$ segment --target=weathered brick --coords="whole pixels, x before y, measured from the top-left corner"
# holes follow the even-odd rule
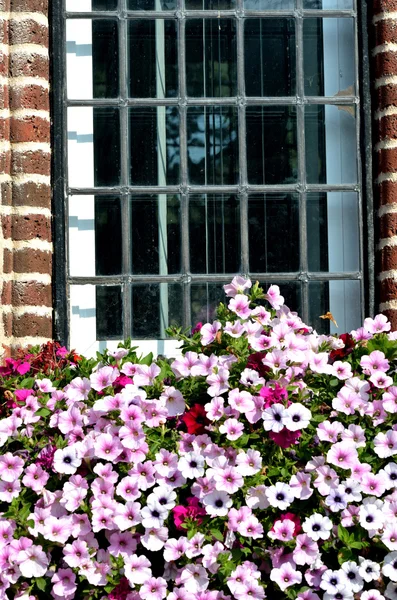
[[[50,141],[50,122],[47,120],[37,116],[28,116],[21,118],[10,117],[10,138],[12,142],[27,142],[31,141],[48,142]]]
[[[394,43],[397,41],[397,25],[395,21],[391,19],[386,20],[378,21],[375,25],[373,33],[374,35],[374,47],[385,44],[385,42]]]
[[[383,173],[389,173],[397,171],[397,147],[392,149],[384,149],[378,152],[376,156],[377,160],[376,161],[378,168],[378,172]]]
[[[387,12],[396,11],[397,9],[397,0],[373,0],[372,5],[372,11],[374,15],[376,15],[383,12]]]
[[[29,85],[16,87],[12,86],[9,93],[9,102],[11,110],[14,110],[22,108],[40,110],[49,110],[49,93],[47,89],[40,85]]]
[[[397,115],[387,115],[378,120],[375,125],[375,129],[374,133],[376,137],[376,141],[382,140],[386,138],[393,138],[397,130]]]
[[[11,152],[10,150],[8,151],[0,152],[0,173],[10,173],[11,169]]]
[[[51,285],[43,284],[35,282],[29,282],[25,283],[12,281],[3,282],[2,299],[2,304],[12,305],[17,307],[31,305],[52,307],[52,290]]]
[[[10,74],[12,77],[29,76],[48,78],[49,74],[49,59],[39,54],[35,54],[13,53],[10,58]]]
[[[0,0],[0,11],[5,12],[11,11],[10,10],[10,4],[11,0]]]
[[[397,73],[397,53],[390,51],[386,51],[388,52],[383,52],[376,55],[374,61],[374,65],[375,73],[377,78],[381,77],[385,77],[393,75]]]
[[[3,323],[4,333],[6,337],[11,337],[12,335],[12,330],[13,314],[9,312],[5,312],[7,313],[3,313]]]
[[[13,250],[13,270],[17,273],[32,273],[51,274],[52,260],[52,254],[48,252],[27,248],[19,250]]]
[[[397,85],[390,84],[383,86],[374,91],[374,102],[376,107],[381,110],[386,108],[389,106],[397,104]]]
[[[0,84],[0,109],[10,108],[9,107],[9,90],[8,85],[2,84]]]
[[[3,272],[6,273],[11,273],[13,270],[13,255],[12,251],[8,249],[4,249],[3,256]],[[0,266],[0,271],[1,269],[1,264]]]
[[[39,184],[32,182],[28,182],[21,184],[13,184],[13,194],[12,201],[15,206],[23,206],[23,205],[47,208],[51,208],[51,189],[49,185],[43,184]]]
[[[26,19],[22,21],[11,20],[9,27],[9,43],[13,45],[26,43],[44,46],[48,48],[49,34],[48,27],[31,19]]]
[[[36,215],[35,214],[22,216],[16,215],[11,215],[3,216],[2,220],[3,226],[3,234],[5,238],[10,238],[14,241],[19,241],[35,239],[40,239],[50,241],[51,239],[51,226],[50,219],[42,215]]]
[[[48,0],[27,0],[11,0],[11,5],[12,9],[10,10],[17,12],[25,12],[29,9],[29,12],[41,12],[47,15],[48,11]]]
[[[11,205],[12,201],[12,185],[11,181],[7,182],[1,182],[0,185],[0,193],[1,203],[4,205]]]
[[[397,299],[397,281],[390,279],[385,279],[379,282],[379,290],[380,302],[387,302],[392,300]]]
[[[383,216],[379,218],[379,235],[380,239],[383,239],[395,236],[397,235],[397,213],[388,213],[383,215]]]
[[[10,120],[9,116],[4,118],[0,118],[0,140],[9,140],[10,138]]]
[[[397,269],[397,246],[387,246],[377,252],[377,268],[378,272],[393,270]]]
[[[383,181],[378,187],[378,197],[380,205],[384,205],[397,203],[397,182],[387,181]]]
[[[48,317],[39,316],[32,314],[25,314],[21,316],[14,315],[12,323],[12,335],[16,337],[34,336],[52,338],[52,320]]]
[[[387,317],[391,324],[393,332],[397,330],[397,310],[392,309],[388,309],[383,311],[383,314]]]
[[[51,158],[50,154],[42,151],[33,151],[19,152],[12,152],[11,171],[12,176],[24,173],[31,174],[35,174],[50,175],[51,163]]]
[[[10,65],[9,55],[6,54],[2,52],[0,52],[0,75],[3,76],[7,77],[9,72],[9,63]]]
[[[8,44],[9,38],[9,23],[8,21],[4,19],[5,20],[0,21],[0,43],[4,44]]]

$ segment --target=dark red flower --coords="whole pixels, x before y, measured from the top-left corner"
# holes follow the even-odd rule
[[[133,384],[133,380],[130,378],[124,375],[119,375],[113,383],[113,387],[115,391],[115,393],[119,393],[125,386],[129,384]]]
[[[332,363],[337,360],[341,360],[350,354],[353,350],[355,345],[355,341],[353,337],[348,333],[344,333],[338,337],[344,342],[345,346],[342,348],[331,351],[329,357],[329,361],[332,365]]]
[[[258,372],[261,377],[263,377],[270,371],[269,367],[263,364],[262,360],[265,356],[265,353],[261,352],[257,352],[252,354],[248,357],[247,364],[247,368],[252,369]]]
[[[198,322],[195,326],[196,327],[193,327],[191,331],[191,335],[193,335],[201,330],[203,323],[202,322]]]
[[[199,404],[194,404],[192,408],[184,414],[181,418],[185,425],[189,434],[194,434],[199,435],[205,432],[205,428],[210,424],[203,406]]]
[[[127,596],[131,592],[131,588],[127,578],[123,577],[118,585],[110,592],[108,596],[108,600],[126,600]]]
[[[283,448],[287,448],[297,443],[297,441],[301,435],[301,431],[291,431],[284,427],[279,433],[271,432],[269,433],[269,437],[278,445]]]

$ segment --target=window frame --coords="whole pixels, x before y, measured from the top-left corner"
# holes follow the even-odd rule
[[[362,272],[332,273],[332,280],[361,280],[362,300],[361,314],[373,314],[375,308],[374,234],[370,75],[369,70],[370,58],[367,27],[368,17],[367,0],[354,0],[355,10],[326,10],[327,17],[350,16],[357,17],[357,27],[355,35],[356,93],[360,100],[356,104],[357,131],[358,185],[301,184],[305,171],[304,109],[306,105],[352,105],[352,97],[307,97],[303,101],[304,91],[303,73],[299,66],[303,64],[302,16],[321,17],[324,11],[300,9],[303,0],[297,0],[298,8],[280,11],[257,11],[243,10],[243,0],[236,0],[236,9],[223,11],[199,10],[181,11],[182,1],[178,0],[178,11],[134,11],[134,18],[178,17],[184,28],[185,17],[234,17],[237,21],[237,53],[239,90],[244,88],[244,17],[297,17],[297,94],[286,98],[242,98],[237,95],[237,102],[228,102],[221,98],[215,104],[212,98],[190,99],[186,97],[186,75],[184,69],[179,69],[181,97],[174,99],[145,99],[144,104],[140,99],[118,100],[99,99],[75,101],[66,99],[66,18],[99,18],[122,17],[120,26],[127,29],[125,0],[119,0],[119,10],[72,13],[65,10],[65,0],[50,3],[50,28],[52,143],[53,239],[54,248],[53,267],[54,338],[68,347],[70,339],[69,286],[73,284],[118,284],[136,282],[152,283],[159,281],[160,276],[147,275],[133,276],[129,275],[85,277],[74,278],[68,275],[67,220],[68,210],[67,206],[69,193],[82,193],[79,189],[67,189],[67,106],[119,106],[121,127],[126,129],[129,106],[179,105],[182,110],[180,118],[185,119],[188,105],[212,106],[216,104],[237,106],[239,114],[239,151],[242,176],[237,186],[205,186],[205,193],[235,193],[240,195],[247,215],[248,192],[297,192],[301,194],[308,192],[356,191],[359,195]],[[245,150],[245,129],[241,125],[246,105],[273,105],[297,107],[298,157],[299,181],[292,185],[258,186],[248,184]],[[307,283],[311,281],[329,281],[331,277],[328,272],[310,274],[307,269],[298,274],[282,273],[255,274],[256,278],[280,284],[284,281]],[[163,188],[165,193],[179,193],[185,205],[185,224],[182,228],[182,253],[186,256],[188,246],[187,193],[204,193],[203,186],[188,185],[186,165],[185,176],[175,190]],[[217,283],[225,280],[225,274],[191,275],[186,273],[179,276],[169,275],[161,278],[163,282],[188,281]],[[242,270],[247,273],[249,252],[246,223],[241,219]],[[307,266],[306,221],[304,207],[300,227],[300,254]],[[154,187],[128,187],[122,183],[116,189],[123,196],[139,193],[146,194],[153,193]],[[120,139],[122,168],[127,179],[128,171],[127,137]],[[124,338],[130,329],[130,299],[126,293],[123,301],[125,309]],[[116,192],[115,188],[84,188],[84,194],[107,195]],[[308,321],[308,285],[304,285],[306,292],[302,293],[303,319]],[[126,64],[126,50],[119,35],[119,66]],[[120,68],[120,85],[127,98],[127,74]],[[181,139],[181,161],[186,155],[186,140]],[[130,234],[126,226],[124,243],[128,243]],[[185,53],[184,35],[180,53]],[[163,189],[155,187],[160,194]]]

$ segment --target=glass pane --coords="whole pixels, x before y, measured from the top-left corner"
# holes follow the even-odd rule
[[[341,10],[346,9],[353,9],[353,0],[303,0],[303,8],[308,9],[333,10],[337,9]]]
[[[193,327],[200,322],[204,323],[212,321],[216,318],[216,310],[220,302],[228,303],[223,287],[225,284],[230,283],[230,279],[222,282],[212,283],[191,283],[191,324]]]
[[[233,273],[239,270],[240,262],[240,202],[236,196],[224,195],[208,195],[191,196],[189,200],[189,224],[190,246],[190,268],[192,273]]]
[[[154,10],[158,11],[167,10],[176,10],[177,6],[177,0],[127,0],[127,9],[132,10]]]
[[[186,23],[186,65],[187,95],[198,97],[228,97],[236,95],[237,76],[236,65],[237,52],[236,31],[236,21],[231,19],[189,19]]]
[[[295,0],[244,0],[244,5],[245,9],[250,10],[258,10],[262,11],[267,10],[286,10],[295,8]]]
[[[186,9],[191,10],[230,10],[236,7],[236,0],[185,0],[185,5]]]
[[[290,272],[299,270],[299,198],[297,194],[270,193],[266,194],[249,195],[248,208],[248,224],[250,272],[254,273],[279,272]]]
[[[82,19],[70,19],[66,21],[67,81],[67,90],[68,98],[75,99],[106,98],[114,98],[118,96],[118,32],[116,20]]]
[[[144,108],[131,108],[129,114],[130,136],[130,182],[134,185],[173,185],[179,183],[180,152],[179,147],[179,113],[177,108],[171,107],[146,107]]]
[[[173,195],[160,194],[156,195],[135,196],[131,197],[131,265],[133,274],[158,274],[165,275],[169,273],[179,273],[181,266],[181,235],[180,202],[179,196]]]
[[[129,62],[129,93],[131,97],[150,97],[154,98],[175,97],[178,93],[178,73],[177,66],[178,62],[177,51],[177,24],[175,20],[153,19],[155,20],[132,20],[128,22]]]
[[[209,107],[196,107],[188,108],[187,117],[188,174],[190,183],[202,185],[207,184],[211,185],[230,184],[238,183],[239,177],[238,152],[238,130],[237,107],[211,106]]]
[[[244,46],[245,56],[245,83],[247,96],[287,96],[295,94],[296,82],[296,55],[295,24],[293,19],[272,19],[246,19],[245,24]]]
[[[281,295],[284,297],[284,302],[287,307],[292,311],[297,311],[299,315],[302,319],[302,302],[301,283],[296,281],[281,281],[277,282],[271,281],[263,281],[259,283],[266,293],[270,286],[275,284],[279,286]],[[264,300],[264,304],[268,306],[268,305]]]
[[[331,19],[310,18],[303,20],[304,59],[304,72],[305,94],[311,96],[355,95],[355,78],[356,72],[354,47],[355,48],[354,20],[349,18]]]
[[[180,326],[183,322],[183,290],[180,284],[155,283],[151,284],[133,284],[131,289],[132,299],[132,327],[131,336],[135,339],[165,339],[166,335],[165,331],[169,326],[174,325]]]
[[[68,211],[69,224],[68,231],[69,269],[69,275],[79,277],[91,277],[96,275],[96,266],[95,262],[96,258],[95,221],[95,197],[92,195],[69,196]],[[108,243],[103,247],[107,248]]]
[[[353,192],[332,192],[327,193],[308,193],[307,198],[307,222],[308,262],[310,271],[329,271],[333,272],[356,271],[360,268],[359,233],[359,218],[358,195]]]
[[[66,0],[66,10],[72,12],[88,12],[95,11],[116,10],[118,5],[118,0]]]
[[[102,107],[69,107],[68,112],[68,170],[70,187],[86,187],[119,185],[120,180],[120,145],[119,122],[119,112],[118,108]]]
[[[357,183],[357,144],[355,110],[355,106],[321,106],[313,105],[305,108],[306,163],[307,173],[307,182],[312,183],[343,184]]]
[[[340,334],[348,332],[361,326],[363,317],[362,312],[362,307],[361,282],[357,280],[332,280],[328,282],[319,282],[315,281],[309,282],[309,325],[315,328],[318,333],[336,333]],[[321,319],[320,316],[325,314],[330,311],[338,325],[337,328],[329,319]]]
[[[120,274],[122,271],[122,240],[121,217],[121,210],[120,199],[116,197],[102,196],[95,196],[95,255],[96,275],[103,276]]]
[[[247,154],[247,161],[248,179],[251,184],[288,184],[297,182],[297,142],[296,107],[270,106],[248,106],[246,110]]]
[[[96,331],[98,340],[118,339],[123,337],[123,322],[122,297],[121,286],[96,286]]]

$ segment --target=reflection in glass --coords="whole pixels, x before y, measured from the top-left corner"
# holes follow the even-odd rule
[[[308,263],[310,271],[341,272],[358,271],[360,267],[359,234],[359,218],[358,195],[353,192],[331,192],[327,193],[308,193],[307,198],[307,229],[308,251]]]
[[[244,33],[245,69],[245,84],[247,96],[287,96],[295,94],[296,78],[296,57],[295,24],[294,19],[278,19],[246,19]]]
[[[352,184],[357,182],[357,160],[355,106],[312,105],[305,108],[306,165],[307,173],[307,179],[308,183]]]
[[[147,11],[155,10],[157,11],[176,10],[177,6],[177,0],[127,0],[127,9],[130,10],[149,10]]]
[[[174,195],[159,194],[157,195],[131,196],[131,252],[132,274],[158,274],[165,275],[171,273],[179,273],[181,266],[181,238],[180,201],[178,196]]]
[[[120,274],[122,269],[122,249],[121,212],[120,199],[116,197],[106,196],[95,196],[95,259],[96,275],[103,276]]]
[[[240,260],[240,203],[236,196],[204,194],[189,197],[189,224],[190,246],[190,268],[192,273],[233,273],[239,270]]]
[[[353,0],[303,0],[303,8],[312,10],[316,9],[325,10],[333,10],[337,9],[341,10],[348,9],[353,9]]]
[[[154,19],[152,20],[129,20],[128,25],[129,57],[129,93],[131,97],[149,97],[153,98],[176,97],[178,92],[177,24],[175,20]]]
[[[249,196],[248,211],[249,257],[250,272],[256,273],[277,272],[290,272],[299,270],[299,198],[298,194],[276,193],[254,194]]]
[[[292,106],[288,107],[278,106],[248,106],[246,110],[247,156],[248,181],[252,184],[282,184],[295,183],[297,179],[297,145],[296,108]]]
[[[343,333],[348,332],[361,326],[363,317],[362,313],[361,282],[358,280],[332,280],[328,282],[316,281],[309,282],[309,323],[319,333]],[[337,327],[328,320],[319,318],[330,310],[339,327]]]
[[[269,10],[286,10],[295,8],[295,0],[244,0],[244,8],[248,10],[258,10],[262,11]]]
[[[187,117],[188,174],[190,183],[202,185],[207,184],[217,185],[238,183],[239,174],[238,159],[238,133],[237,111],[236,107],[214,106],[208,107],[196,107],[188,108]]]
[[[93,108],[94,148],[94,182],[95,186],[112,186],[119,185],[120,181],[120,141],[119,118],[119,112],[118,108],[102,107]]]
[[[223,287],[226,284],[230,283],[230,279],[222,282],[212,283],[191,283],[191,324],[193,327],[200,322],[204,323],[212,321],[216,318],[216,310],[219,302],[228,303]]]
[[[236,0],[185,0],[185,8],[188,10],[230,10],[236,7]]]
[[[354,94],[355,78],[355,53],[354,20],[349,18],[342,18],[338,19],[332,18],[308,18],[303,21],[304,78],[305,94],[311,96],[321,95],[330,96],[341,95],[348,96]]]
[[[119,339],[123,337],[123,320],[122,297],[121,286],[96,286],[96,340],[102,340]]]
[[[179,116],[178,109],[174,107],[142,107],[130,109],[129,117],[130,135],[130,182],[134,185],[171,185],[179,183],[180,152],[179,147]]]
[[[176,325],[180,325],[183,321],[183,297],[182,286],[179,284],[157,283],[151,284],[133,284],[131,289],[132,303],[132,326],[131,337],[135,339],[165,339],[166,335],[165,331],[169,326]]]
[[[231,19],[187,19],[186,24],[186,65],[187,95],[197,97],[228,97],[236,95],[237,74],[236,57],[237,52],[236,31],[236,21]]]

